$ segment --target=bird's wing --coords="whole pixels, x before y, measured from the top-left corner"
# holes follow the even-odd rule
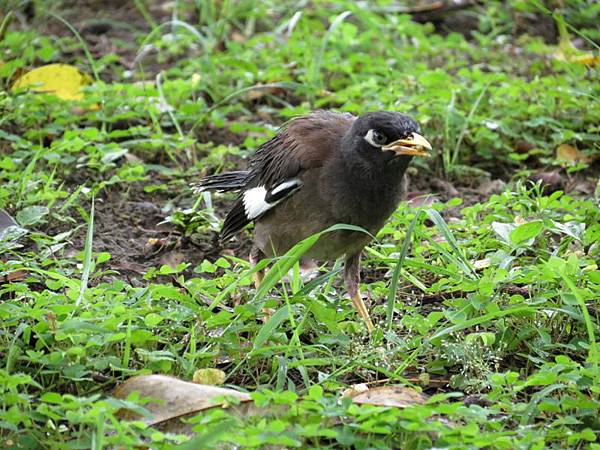
[[[281,128],[277,134],[258,148],[250,163],[250,171],[246,185],[226,218],[221,235],[222,239],[227,239],[252,221],[258,218],[302,187],[302,182],[299,176],[304,171],[322,166],[325,162],[338,147],[344,135],[352,125],[356,117],[351,114],[317,111],[308,115],[293,119]]]

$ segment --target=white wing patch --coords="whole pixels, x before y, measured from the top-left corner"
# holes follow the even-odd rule
[[[268,192],[264,186],[255,187],[245,191],[243,195],[243,202],[246,215],[248,219],[253,220],[259,217],[282,201],[302,185],[302,182],[298,179],[291,179],[276,186]],[[266,201],[268,197],[271,201]]]
[[[249,219],[254,219],[260,216],[274,205],[265,201],[265,199],[267,192],[264,186],[261,186],[252,188],[244,192],[243,199],[244,207],[246,215]]]
[[[271,195],[275,196],[277,194],[288,189],[298,187],[301,183],[302,182],[298,179],[291,179],[293,180],[286,181],[274,187],[271,191]]]

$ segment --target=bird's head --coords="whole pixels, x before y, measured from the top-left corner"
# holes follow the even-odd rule
[[[420,127],[411,117],[397,112],[387,111],[378,111],[365,114],[356,119],[345,137],[344,150],[357,154],[360,158],[374,164],[384,164],[393,160],[404,159],[408,162],[413,156],[429,156],[429,152],[432,148],[430,144],[420,133]]]

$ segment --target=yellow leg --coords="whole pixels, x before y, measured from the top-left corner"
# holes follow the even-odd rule
[[[255,288],[258,289],[264,278],[264,270],[261,270],[253,274],[253,277]]]
[[[357,292],[351,295],[351,299],[354,307],[358,312],[364,321],[368,331],[370,335],[374,331],[374,326],[371,319],[365,304],[359,292]]]
[[[370,334],[375,329],[365,304],[360,294],[359,288],[360,276],[360,253],[350,255],[346,258],[344,270],[344,277],[347,289],[354,307],[364,321],[368,331]]]

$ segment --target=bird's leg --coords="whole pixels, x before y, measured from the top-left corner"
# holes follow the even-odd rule
[[[254,267],[264,258],[264,254],[262,252],[259,248],[254,246],[251,250],[249,256],[250,263]],[[264,277],[265,273],[265,269],[261,269],[253,274],[254,284],[255,282],[255,289],[259,287]]]
[[[360,253],[348,256],[345,261],[344,272],[344,278],[347,290],[352,301],[353,305],[365,322],[368,332],[370,333],[374,330],[374,326],[372,322],[366,307],[359,291],[360,273]]]

